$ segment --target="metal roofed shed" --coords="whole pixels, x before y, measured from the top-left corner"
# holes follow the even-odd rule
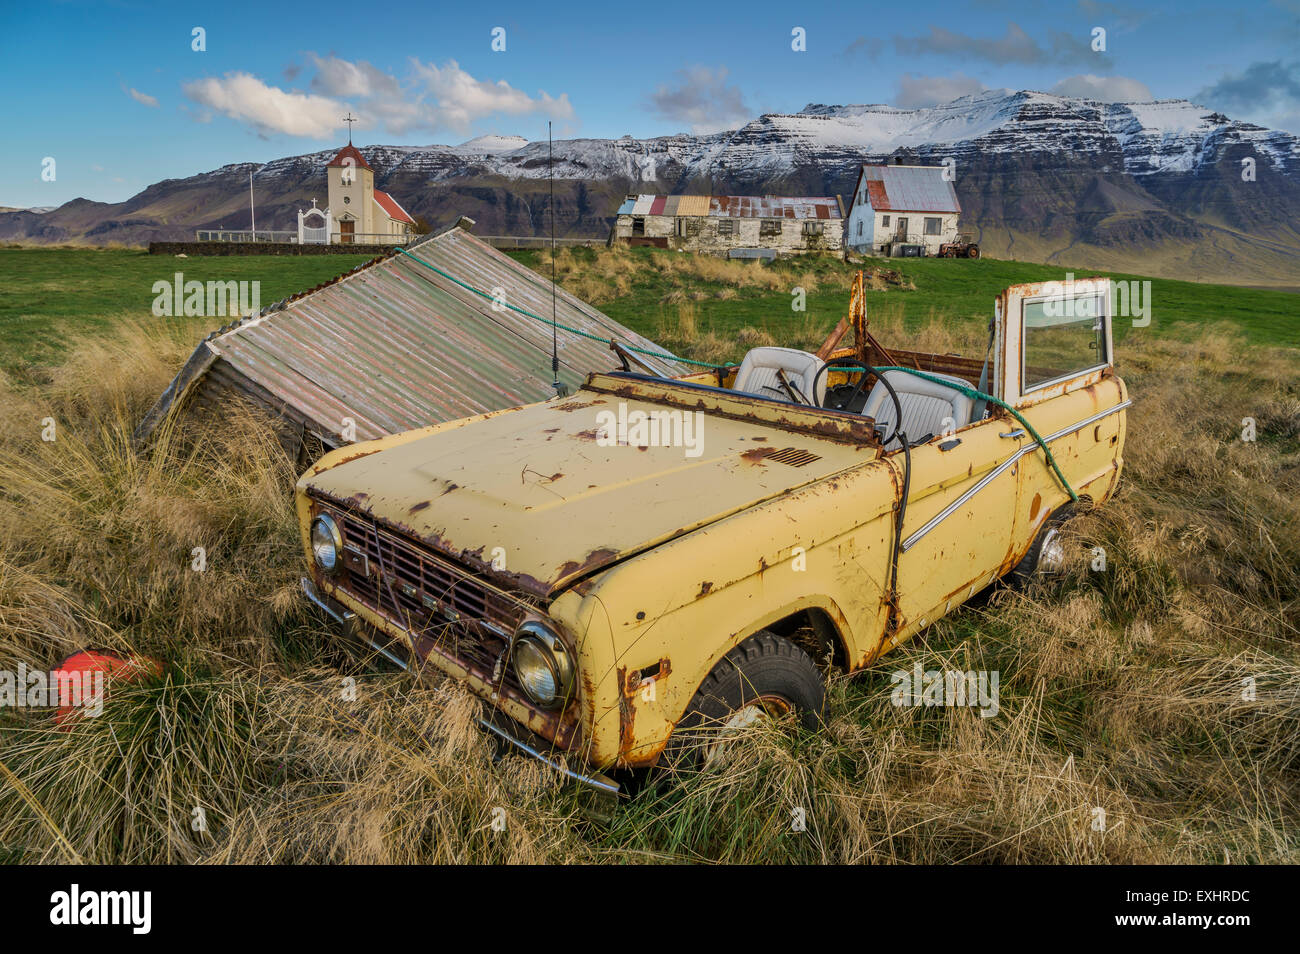
[[[736,251],[770,250],[781,255],[840,250],[844,213],[839,197],[819,197],[629,194],[617,210],[609,241],[731,256]]]
[[[325,285],[276,304],[207,336],[138,427],[136,441],[145,440],[172,408],[182,404],[197,410],[216,410],[237,395],[280,415],[282,444],[296,454],[313,438],[328,448],[553,397],[551,282],[480,240],[459,225],[409,246],[408,251],[370,262]],[[620,364],[607,340],[667,355],[666,351],[561,289],[556,292],[557,323],[596,336],[600,341],[558,329],[560,380],[573,391],[593,371],[608,371]],[[638,359],[656,372],[672,376],[690,369],[683,363],[638,354]],[[502,302],[544,318],[545,322],[502,306]]]

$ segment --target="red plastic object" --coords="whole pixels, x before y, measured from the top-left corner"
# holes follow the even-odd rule
[[[55,670],[57,700],[61,703],[55,716],[56,724],[66,727],[67,720],[78,711],[93,701],[94,673],[102,673],[104,693],[107,697],[107,687],[110,680],[135,681],[143,677],[161,675],[163,670],[162,663],[148,657],[138,656],[126,658],[111,653],[91,650],[83,650],[68,656]],[[80,674],[81,684],[81,705],[74,705],[73,690],[73,674]]]

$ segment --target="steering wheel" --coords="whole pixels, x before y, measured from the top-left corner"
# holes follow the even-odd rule
[[[876,379],[884,384],[892,399],[896,412],[893,431],[881,443],[882,447],[887,446],[898,437],[902,417],[901,402],[895,389],[884,374],[877,373]],[[867,380],[867,374],[863,373],[853,391],[846,400],[842,401],[832,409],[843,410],[853,402],[861,392]],[[816,394],[818,383],[822,374],[832,368],[841,366],[834,361],[828,361],[821,366],[814,376],[812,384],[813,393]],[[822,407],[828,407],[823,403]],[[846,360],[842,358],[837,360]]]

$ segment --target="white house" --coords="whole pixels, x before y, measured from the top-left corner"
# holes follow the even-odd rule
[[[414,237],[415,221],[391,195],[374,187],[374,172],[358,149],[349,142],[327,166],[328,194],[328,207],[323,210],[313,208],[299,213],[299,241],[355,244],[402,244]]]
[[[946,168],[937,166],[862,165],[845,223],[844,245],[850,250],[873,255],[898,254],[904,245],[921,246],[924,255],[936,255],[942,244],[958,241],[958,222],[961,210],[952,181],[945,176]]]

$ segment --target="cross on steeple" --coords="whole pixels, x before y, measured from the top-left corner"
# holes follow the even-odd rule
[[[356,118],[352,117],[350,112],[342,121],[348,124],[349,145],[352,142],[351,131],[352,124],[358,121]]]

